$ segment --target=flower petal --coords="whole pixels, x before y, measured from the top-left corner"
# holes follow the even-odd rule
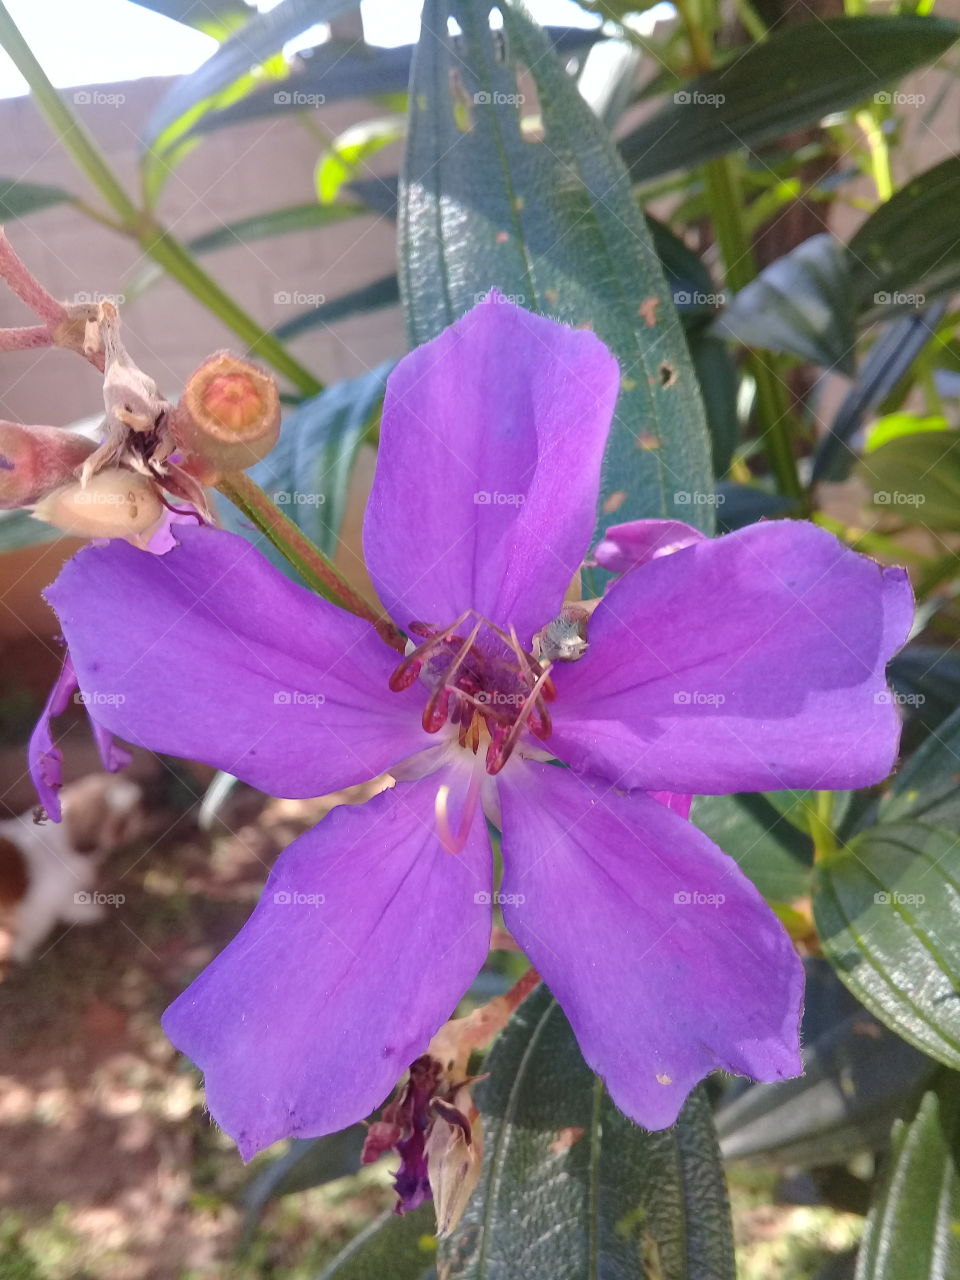
[[[357,1122],[379,1105],[453,1010],[486,958],[490,936],[491,855],[484,824],[476,821],[465,849],[455,857],[442,850],[434,831],[433,808],[439,774],[415,783],[400,784],[360,807],[341,806],[282,853],[257,908],[236,938],[164,1015],[167,1036],[205,1073],[207,1104],[214,1118],[237,1142],[245,1158],[282,1137],[316,1137]]]
[[[222,531],[181,525],[176,533],[180,543],[160,557],[117,541],[83,550],[69,562],[46,595],[58,613],[88,707],[106,729],[135,744],[217,766],[272,794],[295,797],[319,795],[375,776],[400,759],[435,743],[418,722],[424,699],[422,687],[392,694],[386,682],[398,659],[369,623],[337,608],[288,580],[244,539]]]
[[[585,556],[593,530],[601,461],[619,386],[619,365],[593,333],[574,330],[516,307],[494,292],[450,328],[403,359],[389,378],[383,415],[378,465],[364,528],[365,555],[373,582],[386,608],[403,629],[415,620],[445,625],[472,608],[503,627],[512,623],[526,645],[536,631],[559,613],[564,593]]]
[[[689,1090],[715,1067],[769,1081],[799,1074],[799,1022],[803,983],[802,965],[779,922],[734,863],[693,826],[642,793],[619,793],[560,768],[532,763],[504,772],[502,783],[504,922],[563,1006],[589,1065],[602,1076],[617,1106],[639,1123],[654,1130],[672,1125]]]
[[[642,519],[608,527],[594,554],[597,564],[613,573],[624,573],[650,561],[703,540],[706,535],[683,522],[651,519]]]
[[[78,687],[77,678],[69,654],[65,657],[60,673],[51,690],[44,708],[31,736],[28,747],[28,767],[41,804],[49,818],[55,822],[61,822],[61,809],[59,792],[63,784],[62,775],[63,753],[53,740],[51,721],[65,711]],[[115,743],[112,734],[95,719],[88,706],[88,718],[104,769],[109,772],[116,772],[130,764],[132,759],[131,754]]]
[[[591,616],[588,652],[579,662],[553,668],[557,691],[550,748],[563,760],[582,771],[602,773],[623,787],[697,794],[794,788],[855,788],[877,782],[888,775],[897,754],[899,718],[883,677],[886,662],[906,640],[912,617],[912,593],[904,570],[884,567],[843,547],[833,536],[809,523],[784,521],[757,525],[653,560],[617,581]]]

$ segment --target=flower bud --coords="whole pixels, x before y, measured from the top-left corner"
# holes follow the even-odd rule
[[[121,468],[108,468],[93,475],[85,486],[75,482],[48,494],[35,506],[34,515],[64,532],[83,537],[127,537],[142,545],[143,537],[154,530],[162,518],[165,510],[155,483],[146,476]]]
[[[280,422],[280,401],[275,381],[248,362],[225,352],[219,352],[208,359],[188,380],[182,397],[173,415],[173,431],[182,448],[208,461],[220,472],[246,469],[270,452],[278,438]]]
[[[75,478],[77,469],[95,448],[95,444],[84,436],[57,428],[0,422],[0,509],[13,509],[34,504],[52,491],[72,482]]]

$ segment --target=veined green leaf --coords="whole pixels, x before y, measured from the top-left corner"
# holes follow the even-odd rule
[[[751,148],[855,104],[919,66],[932,62],[948,49],[960,33],[959,25],[946,19],[900,15],[820,18],[784,28],[762,43],[753,45],[723,67],[681,85],[668,103],[621,140],[620,149],[635,181],[645,181],[676,169],[685,169],[741,147]]]
[[[487,5],[453,0],[428,0],[413,69],[410,130],[401,190],[401,287],[412,344],[425,342],[466,311],[494,285],[526,307],[594,330],[620,360],[624,379],[605,464],[598,529],[616,510],[618,520],[664,515],[711,524],[712,506],[676,500],[677,492],[712,491],[708,437],[694,369],[650,235],[632,197],[627,178],[605,134],[538,29],[513,5],[502,5],[503,33],[490,31]],[[536,84],[537,104],[518,102],[525,70]],[[539,118],[543,139],[522,127],[524,115]],[[446,34],[452,17],[464,33],[456,39]]]

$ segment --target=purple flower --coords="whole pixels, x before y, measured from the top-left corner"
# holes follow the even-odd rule
[[[218,766],[273,794],[307,798],[389,772],[397,783],[363,806],[342,805],[284,852],[245,928],[165,1014],[168,1036],[205,1071],[208,1108],[248,1156],[281,1137],[332,1132],[372,1112],[450,1014],[486,958],[491,927],[492,859],[484,813],[502,830],[503,878],[498,892],[506,924],[563,1005],[586,1057],[623,1111],[651,1129],[671,1125],[690,1087],[715,1067],[769,1081],[797,1074],[802,968],[781,926],[735,863],[653,793],[722,793],[750,789],[861,787],[884,778],[895,760],[899,718],[885,691],[884,664],[906,638],[913,606],[904,571],[879,567],[808,523],[771,522],[650,559],[614,583],[591,617],[586,655],[547,670],[530,655],[589,549],[603,453],[620,381],[617,363],[598,339],[490,298],[396,367],[384,406],[378,469],[365,521],[365,557],[381,601],[418,648],[402,660],[368,623],[291,584],[245,541],[218,530],[182,528],[175,549],[159,558],[119,543],[82,550],[50,590],[83,689],[119,693],[97,707],[104,727],[131,742]]]

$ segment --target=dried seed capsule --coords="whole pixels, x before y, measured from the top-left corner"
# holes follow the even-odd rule
[[[221,472],[242,470],[252,465],[270,452],[277,440],[280,424],[280,400],[275,381],[251,364],[225,351],[209,358],[188,380],[182,397],[172,416],[172,427],[177,440],[186,451],[207,460]]]

